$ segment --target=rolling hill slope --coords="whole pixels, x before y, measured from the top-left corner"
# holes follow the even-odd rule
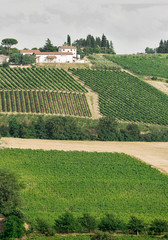
[[[79,83],[66,71],[62,69],[50,68],[23,68],[25,69],[18,68],[10,69],[0,68],[0,112],[4,113],[8,112],[13,113],[32,113],[59,114],[63,115],[74,116],[91,117],[90,111],[85,94],[88,91]]]
[[[153,87],[133,76],[125,72],[115,71],[117,72],[108,71],[72,69],[72,73],[77,76],[82,81],[94,91],[98,93],[99,95],[100,112],[106,116],[113,116],[119,120],[140,122],[158,124],[164,125],[168,125],[168,96]]]
[[[34,221],[38,217],[44,218],[53,223],[56,217],[67,210],[69,210],[78,216],[84,212],[88,212],[99,218],[106,213],[113,213],[123,220],[127,221],[132,214],[142,218],[146,221],[150,221],[155,218],[167,219],[168,213],[168,208],[167,204],[168,198],[168,177],[150,166],[124,154],[112,153],[98,153],[51,151],[33,150],[5,149],[0,151],[0,164],[2,169],[6,168],[11,170],[17,172],[25,183],[26,187],[22,192],[23,206],[23,210],[30,221]]]

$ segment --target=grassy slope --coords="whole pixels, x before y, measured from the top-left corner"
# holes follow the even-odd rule
[[[168,78],[168,61],[167,54],[152,55],[144,54],[145,55],[139,54],[141,55],[114,55],[107,55],[105,56],[107,59],[112,61],[122,66],[123,68],[128,69],[133,72],[137,74],[151,76],[159,77]]]
[[[102,216],[107,212],[116,214],[121,218],[127,221],[131,214],[141,217],[147,221],[157,217],[167,219],[168,208],[167,204],[168,198],[168,177],[147,165],[129,156],[123,154],[101,153],[72,152],[54,151],[48,151],[18,150],[6,149],[0,151],[0,167],[10,169],[20,174],[22,179],[26,184],[26,189],[22,192],[22,196],[24,205],[23,209],[29,220],[33,221],[37,217],[43,217],[53,222],[56,217],[67,210],[71,210],[75,215],[79,215],[83,212],[88,212],[98,217]]]

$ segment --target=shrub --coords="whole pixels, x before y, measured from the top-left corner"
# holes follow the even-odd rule
[[[117,121],[112,117],[104,117],[100,119],[98,123],[97,129],[98,135],[98,139],[104,141],[112,141],[117,140]]]
[[[134,216],[131,216],[131,217],[130,221],[129,221],[127,226],[130,231],[132,231],[132,232],[137,234],[138,236],[139,232],[145,231],[143,230],[145,229],[143,221]]]
[[[12,215],[11,216],[10,215],[4,225],[5,230],[4,231],[1,236],[1,239],[19,238],[20,238],[24,235],[25,231],[24,224],[23,220],[16,216]]]
[[[47,235],[52,235],[54,234],[52,229],[48,222],[44,219],[40,218],[37,218],[36,221],[36,229],[41,233]]]
[[[80,220],[79,221],[82,227],[84,232],[90,232],[96,229],[97,225],[97,222],[95,218],[87,213],[84,213],[82,217],[78,219]]]
[[[68,233],[76,232],[80,232],[82,228],[80,224],[74,217],[72,213],[66,212],[57,219],[56,218],[54,227],[57,232]]]
[[[100,223],[99,225],[99,229],[102,231],[113,231],[120,230],[124,227],[122,227],[123,223],[112,214],[106,214],[106,216],[102,218]]]
[[[150,233],[159,234],[163,233],[164,232],[168,231],[168,225],[167,221],[159,219],[155,219],[150,225],[149,229],[150,231]]]
[[[20,192],[23,188],[23,183],[20,182],[18,176],[8,170],[6,170],[0,169],[0,213],[4,214],[6,216],[13,214],[17,210],[21,203]]]

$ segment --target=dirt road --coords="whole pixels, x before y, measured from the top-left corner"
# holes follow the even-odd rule
[[[168,174],[168,142],[164,143],[156,142],[146,143],[148,142],[111,142],[89,141],[70,141],[50,140],[28,139],[6,138],[2,138],[1,140],[3,148],[9,148],[32,149],[54,150],[75,151],[99,152],[114,152],[125,153],[129,155],[133,156],[149,164],[163,172]]]

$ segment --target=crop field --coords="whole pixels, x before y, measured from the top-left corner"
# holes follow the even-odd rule
[[[159,77],[168,78],[168,55],[166,54],[154,55],[143,54],[139,55],[116,55],[118,56],[110,55],[105,55],[104,57],[109,60],[110,60],[120,65],[125,69],[127,69],[137,74],[150,76]]]
[[[87,212],[99,218],[106,213],[113,213],[125,221],[128,221],[130,215],[134,215],[143,219],[147,222],[155,218],[168,219],[168,176],[161,173],[152,167],[129,156],[124,154],[114,153],[100,153],[52,151],[34,150],[6,149],[0,151],[0,169],[9,169],[20,175],[20,179],[24,182],[26,187],[22,192],[23,206],[23,211],[30,221],[34,222],[37,217],[45,218],[53,223],[56,218],[67,210],[71,211],[76,216],[80,216],[83,212]]]
[[[91,115],[85,94],[88,91],[72,77],[69,73],[62,69],[48,68],[36,68],[38,69],[30,68],[25,69],[17,68],[0,68],[0,112],[5,113],[31,113],[60,114],[70,116],[74,116],[91,117]]]
[[[91,115],[87,102],[86,97],[84,93],[68,92],[45,91],[29,90],[10,90],[6,91],[0,91],[0,112],[10,112],[15,113],[13,112],[24,113],[37,113],[58,114],[62,114],[72,116],[85,116],[90,117]]]
[[[103,115],[108,116],[113,116],[119,120],[140,122],[157,124],[164,125],[168,125],[168,96],[148,84],[129,74],[125,72],[121,72],[117,71],[116,72],[108,71],[85,70],[79,69],[71,69],[72,73],[77,76],[82,81],[94,91],[99,94],[99,99],[100,111]]]
[[[66,71],[62,69],[49,68],[22,68],[24,69],[18,68],[1,68],[0,71],[0,90],[25,89],[30,89],[51,90],[70,91],[87,92],[87,90],[80,84]]]

